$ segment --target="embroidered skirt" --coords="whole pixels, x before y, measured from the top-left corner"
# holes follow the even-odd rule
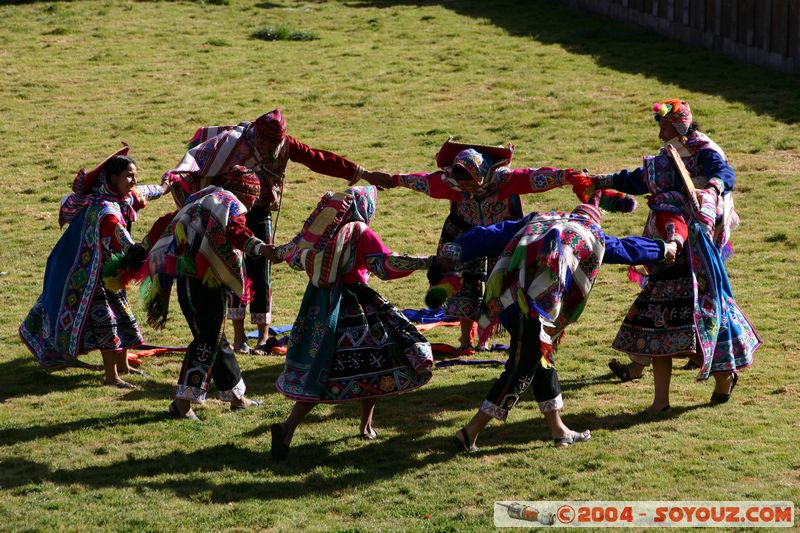
[[[144,341],[140,329],[134,316],[125,291],[114,292],[105,288],[101,281],[96,290],[87,316],[81,343],[81,352],[97,349],[107,351],[112,351],[135,347],[141,345]]]
[[[698,347],[696,330],[693,318],[694,294],[690,267],[686,254],[681,254],[674,265],[667,267],[660,267],[650,276],[646,285],[629,310],[612,345],[616,349],[633,355],[650,356],[686,356],[696,353]]]
[[[430,344],[398,309],[366,285],[359,283],[330,289],[321,289],[309,284],[297,319],[293,327],[284,369],[276,384],[277,389],[287,397],[296,400],[334,403],[381,397],[411,391],[430,381],[433,359]],[[325,328],[325,322],[335,315],[335,328]]]
[[[462,286],[460,290],[446,301],[443,308],[446,315],[475,320],[479,318],[483,292],[483,283],[487,276],[487,258],[481,257],[465,263],[462,272]],[[443,245],[452,242],[461,235],[473,227],[473,226],[451,213],[446,219],[442,229],[438,249],[440,253]]]

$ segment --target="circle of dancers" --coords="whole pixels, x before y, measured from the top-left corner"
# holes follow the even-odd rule
[[[279,108],[239,125],[198,128],[179,164],[163,174],[161,185],[138,185],[138,166],[126,146],[89,171],[80,169],[59,210],[59,225],[67,227],[47,260],[42,293],[19,328],[20,337],[46,371],[77,366],[103,370],[105,385],[135,389],[125,376],[144,373],[128,364],[128,350],[145,342],[128,300],[126,288],[138,284],[149,326],[158,329],[166,325],[173,291],[192,335],[167,413],[176,420],[199,420],[193,406],[204,404],[212,380],[222,401],[235,411],[262,404],[248,396],[235,353],[267,354],[278,345],[268,332],[272,317],[271,267],[283,264],[308,276],[308,284],[288,340],[284,368],[274,386],[294,404],[286,420],[271,425],[271,457],[286,460],[294,434],[306,415],[319,403],[361,402],[359,437],[371,441],[379,436],[372,422],[377,399],[414,390],[430,382],[434,363],[431,345],[402,312],[367,284],[371,275],[392,281],[426,269],[430,287],[425,301],[460,320],[460,349],[472,348],[477,327],[477,350],[485,350],[489,340],[501,327],[511,334],[507,362],[469,422],[452,436],[458,452],[475,452],[480,433],[492,419],[503,421],[530,387],[557,448],[590,440],[590,429],[567,427],[559,414],[565,406],[554,357],[565,329],[580,317],[603,264],[629,264],[629,278],[642,286],[613,339],[613,348],[628,355],[628,361],[610,360],[608,369],[623,382],[641,378],[646,367],[653,366],[654,400],[639,416],[649,418],[669,414],[672,359],[684,358],[699,382],[714,378],[710,405],[726,403],[762,341],[734,299],[724,263],[731,252],[731,233],[739,223],[732,199],[736,176],[721,148],[700,130],[686,101],[671,99],[652,105],[662,149],[636,169],[601,175],[551,167],[511,168],[514,148],[446,141],[435,156],[435,171],[391,174],[367,169],[333,152],[312,148],[290,135]],[[393,252],[369,226],[378,207],[378,191],[400,186],[450,203],[435,255],[411,256]],[[278,245],[273,234],[282,205],[286,168],[289,160],[348,182],[342,193],[326,192],[292,239]],[[646,195],[648,214],[642,235],[619,238],[606,234],[601,227],[603,214],[634,211],[638,195]],[[524,213],[521,196],[570,186],[580,202],[571,210]],[[159,218],[139,243],[130,236],[139,210],[169,192],[177,208]],[[259,334],[254,349],[247,344],[244,324],[247,308]],[[78,357],[94,349],[101,352],[102,368],[87,364]],[[225,338],[225,317],[232,321],[234,339]]]

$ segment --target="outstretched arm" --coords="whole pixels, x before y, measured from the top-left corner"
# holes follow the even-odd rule
[[[423,173],[403,174],[396,174],[392,176],[393,185],[410,189],[427,195],[433,198],[440,199],[447,199],[453,201],[457,201],[461,199],[461,193],[450,188],[442,179],[444,171],[438,171],[430,174]]]
[[[314,149],[291,136],[287,134],[286,139],[288,147],[289,159],[302,164],[317,173],[349,180],[354,182],[363,177],[366,172],[364,168],[349,160],[333,152],[324,150]]]
[[[131,192],[133,198],[132,207],[137,211],[146,207],[149,201],[159,198],[169,191],[170,185],[169,181],[165,181],[160,185],[136,185]]]
[[[371,229],[367,228],[359,238],[358,247],[358,253],[364,256],[367,269],[381,279],[385,280],[396,279],[408,276],[417,270],[426,269],[430,266],[433,257],[427,256],[410,256],[397,254],[388,249]]]
[[[261,255],[267,257],[272,253],[272,247],[268,247],[269,245],[254,235],[251,229],[246,226],[246,220],[245,215],[240,215],[235,217],[230,217],[226,231],[226,235],[232,246],[251,256]]]
[[[550,167],[546,167],[522,169],[510,169],[506,167],[502,167],[496,170],[496,174],[501,174],[505,180],[505,184],[501,187],[500,196],[504,198],[514,194],[524,194],[544,192],[564,185],[568,183],[567,177],[572,169],[559,169]]]
[[[614,264],[638,265],[659,263],[671,257],[673,262],[677,249],[677,243],[667,243],[661,239],[656,240],[644,237],[632,237],[618,238],[613,236],[605,235],[605,252],[603,258],[603,263]]]
[[[505,247],[518,231],[523,228],[536,213],[532,213],[523,218],[503,222],[487,226],[476,226],[462,234],[453,242],[443,246],[445,255],[458,262],[466,262],[479,257],[497,257],[502,253]]]
[[[649,191],[644,175],[644,169],[641,167],[634,170],[624,170],[611,174],[590,176],[597,189],[614,189],[621,192],[636,195],[647,194]]]

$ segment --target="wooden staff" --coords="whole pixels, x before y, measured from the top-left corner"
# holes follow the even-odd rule
[[[668,145],[666,148],[669,155],[674,165],[683,186],[684,192],[689,198],[698,212],[700,211],[700,205],[696,195],[696,189],[689,173],[676,149],[672,145]]]

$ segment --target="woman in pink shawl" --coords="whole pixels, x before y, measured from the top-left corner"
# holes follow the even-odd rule
[[[398,255],[390,251],[368,225],[375,210],[376,188],[368,186],[351,188],[340,194],[327,193],[294,240],[275,249],[275,259],[283,259],[293,268],[306,271],[310,279],[291,336],[284,370],[276,382],[277,390],[296,402],[290,415],[283,423],[272,425],[272,457],[279,460],[286,458],[295,429],[317,403],[362,402],[360,438],[373,440],[377,435],[371,424],[377,398],[411,391],[429,382],[433,360],[430,344],[398,309],[366,284],[371,273],[384,280],[403,278],[420,269],[427,269],[434,258]]]

